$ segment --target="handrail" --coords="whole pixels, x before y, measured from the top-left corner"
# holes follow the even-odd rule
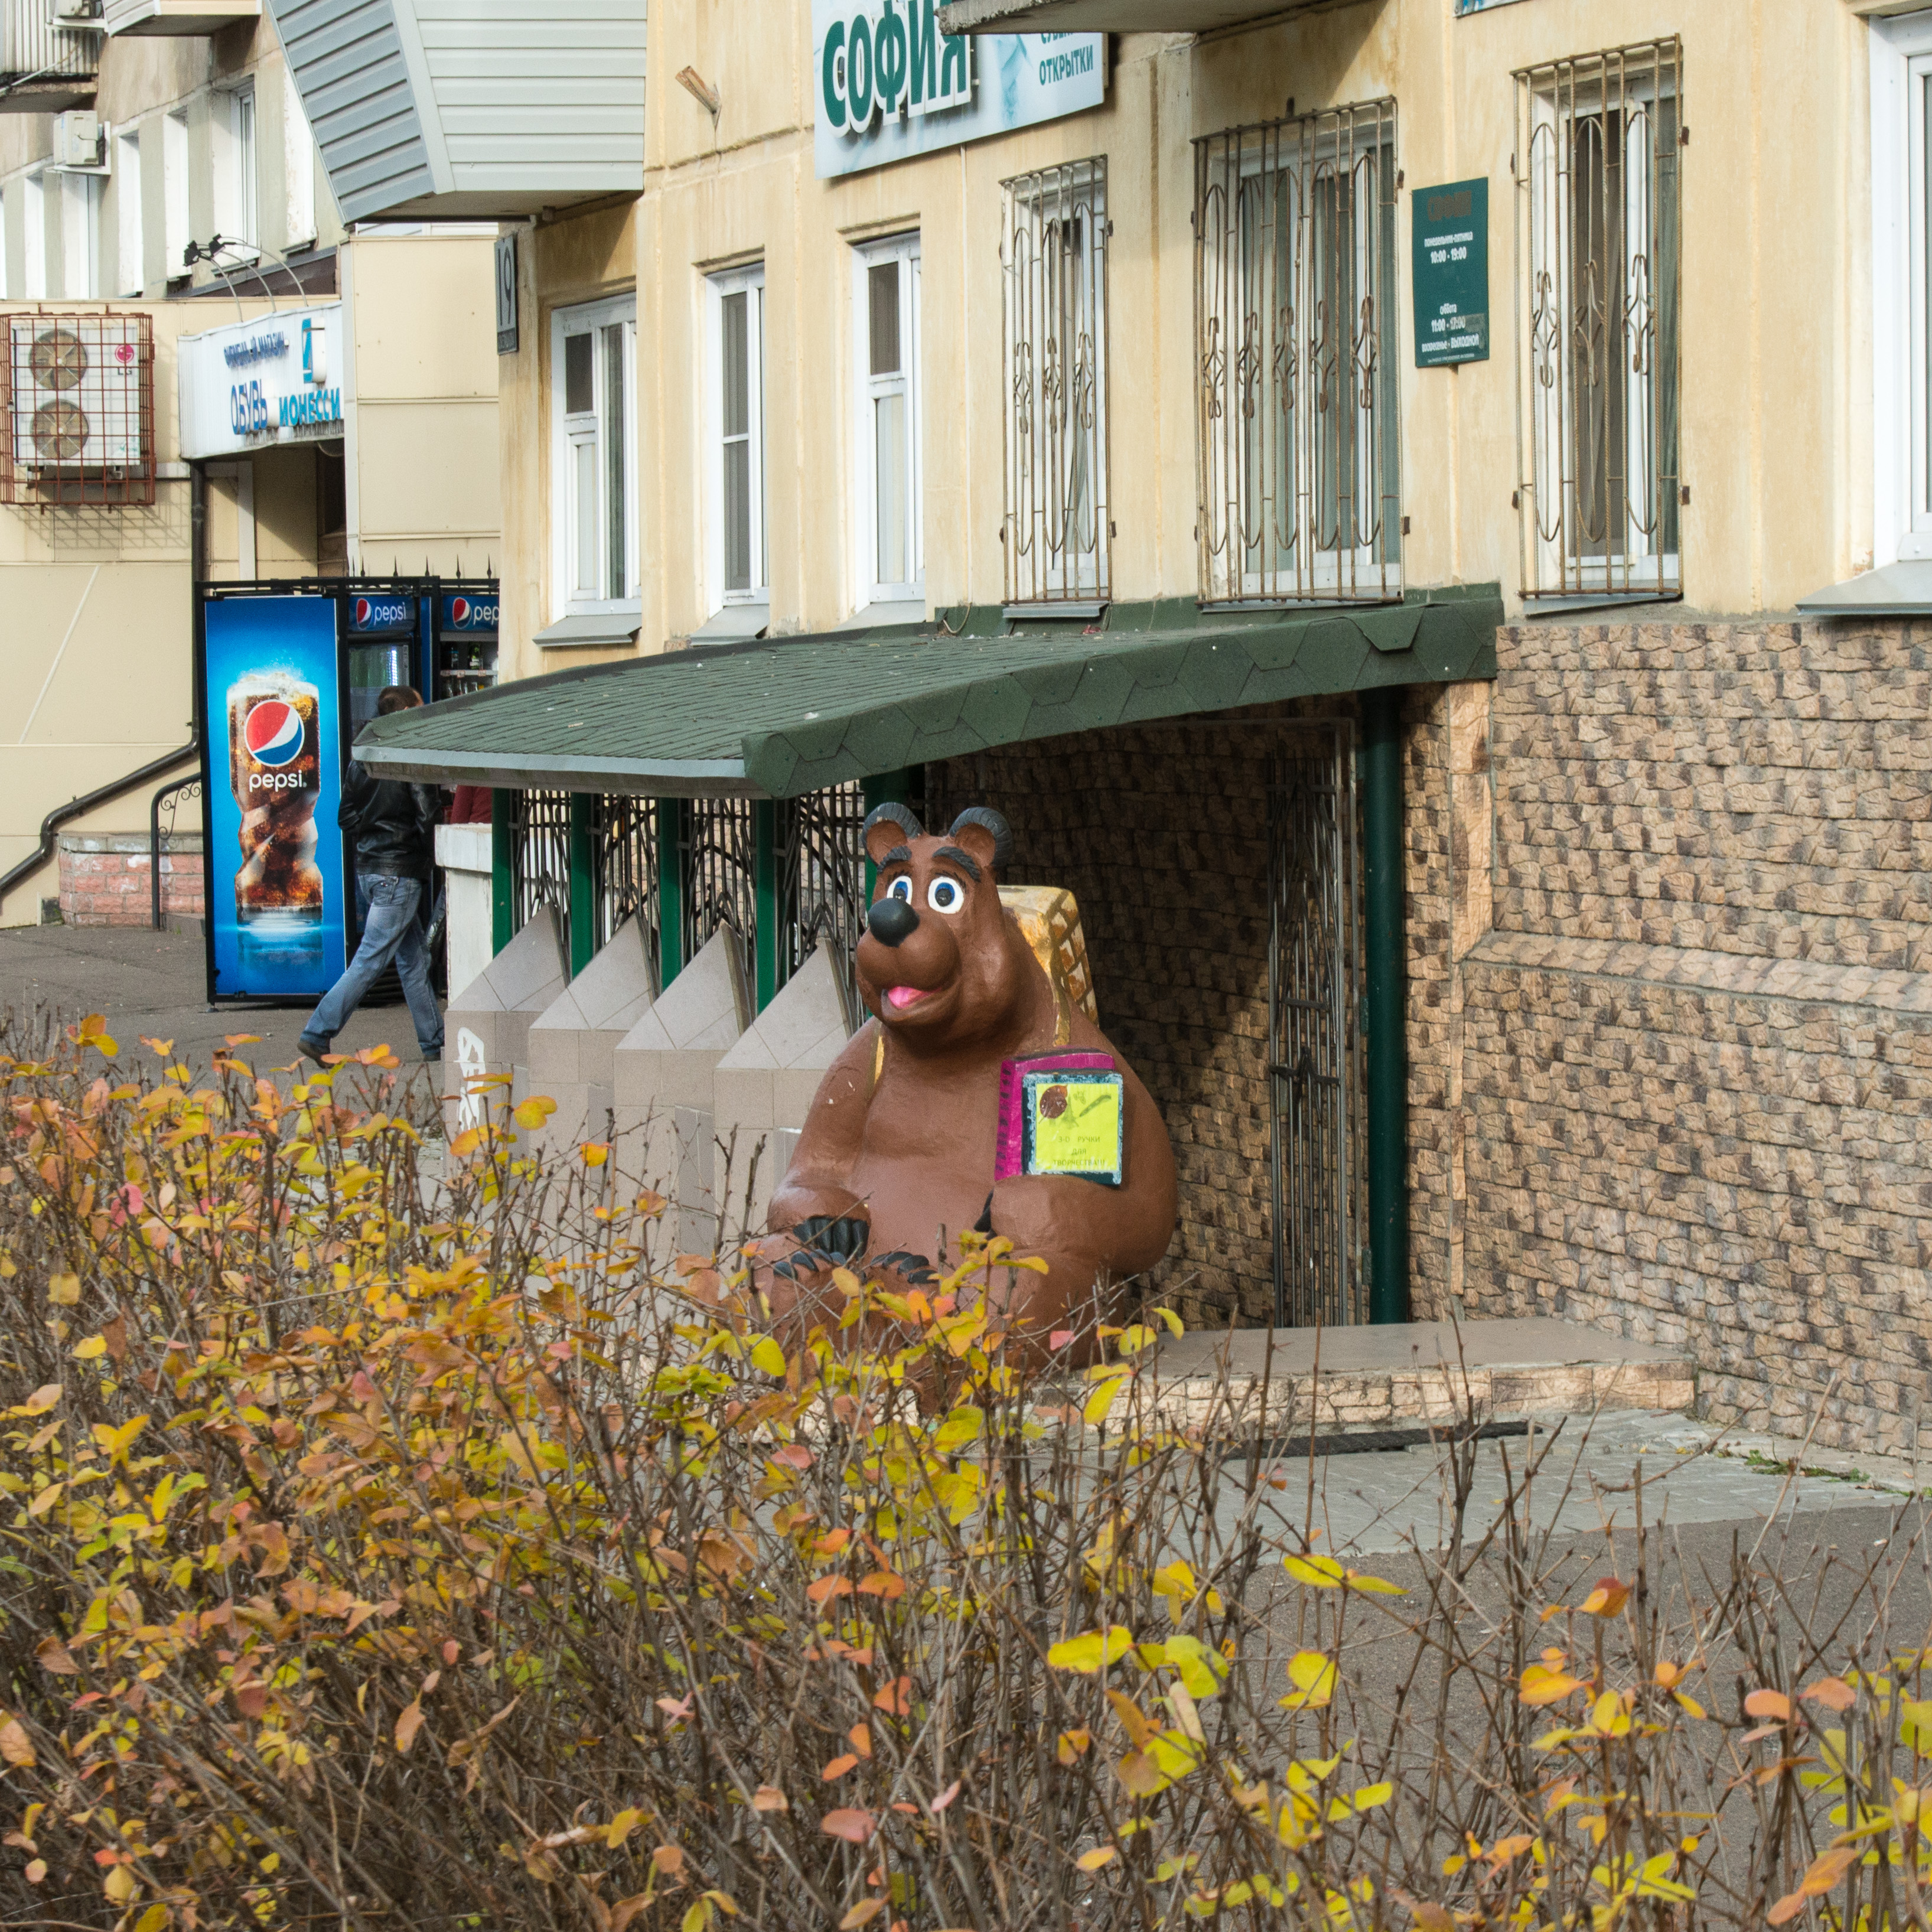
[[[198,734],[187,743],[87,794],[77,796],[49,813],[42,822],[38,850],[0,877],[0,909],[13,888],[41,867],[53,854],[59,827],[100,805],[108,803],[166,772],[188,758],[199,756],[201,748]]]
[[[172,780],[157,789],[150,802],[150,848],[152,930],[164,930],[160,814],[163,800],[200,783],[200,774],[198,770],[181,778]],[[169,837],[174,836],[172,825]]]

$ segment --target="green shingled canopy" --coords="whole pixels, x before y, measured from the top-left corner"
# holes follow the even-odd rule
[[[796,796],[825,787],[982,749],[1102,728],[1389,686],[1493,678],[1502,599],[1494,585],[1413,592],[1402,604],[1351,609],[1208,612],[1188,601],[1111,608],[1102,624],[1007,626],[998,610],[952,611],[940,622],[674,652],[525,680],[375,721],[357,741],[356,756],[380,776],[507,787],[663,796]]]

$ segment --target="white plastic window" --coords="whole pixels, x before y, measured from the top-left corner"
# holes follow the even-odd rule
[[[60,176],[62,250],[62,293],[68,299],[91,300],[100,294],[100,220],[103,183],[100,176],[67,173]]]
[[[628,298],[556,311],[553,317],[552,360],[555,610],[559,616],[598,614],[628,609],[640,595],[636,529],[637,458],[632,389],[636,352],[635,298]]]
[[[45,208],[46,176],[43,172],[26,176],[22,182],[23,279],[21,296],[26,300],[45,299],[48,293]]]
[[[145,286],[145,254],[140,139],[138,130],[127,130],[116,136],[114,179],[117,218],[117,289],[124,296],[139,296]]]
[[[709,379],[711,520],[711,608],[734,603],[763,603],[769,599],[769,552],[766,526],[764,272],[761,265],[707,278],[710,365]]]
[[[858,485],[854,512],[860,585],[866,602],[923,600],[924,592],[922,532],[922,424],[920,374],[920,259],[919,238],[912,236],[855,250],[854,312],[858,404],[854,471]]]
[[[1932,154],[1928,124],[1932,112],[1932,11],[1870,21],[1872,166],[1874,512],[1873,563],[1880,568],[1899,560],[1932,558],[1932,320],[1928,319],[1928,276],[1932,274],[1932,194],[1927,174]]]
[[[189,273],[183,257],[190,238],[189,185],[189,130],[185,110],[176,110],[164,116],[163,126],[163,153],[165,273],[170,280],[183,278]]]
[[[284,253],[314,242],[316,234],[314,142],[292,71],[284,69],[283,127],[284,201]]]

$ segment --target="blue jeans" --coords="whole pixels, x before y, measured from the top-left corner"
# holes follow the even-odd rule
[[[393,958],[403,987],[422,1056],[426,1060],[440,1059],[443,1047],[443,1023],[430,981],[430,963],[418,914],[426,882],[409,876],[358,874],[356,890],[363,934],[358,950],[344,975],[319,1003],[304,1029],[304,1036],[328,1043],[346,1023],[381,972]]]

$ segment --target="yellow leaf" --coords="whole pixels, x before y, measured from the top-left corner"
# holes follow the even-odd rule
[[[754,1809],[761,1813],[789,1811],[788,1799],[782,1791],[773,1786],[760,1784],[754,1793],[752,1802]]]
[[[1114,1625],[1106,1633],[1090,1632],[1051,1646],[1047,1658],[1051,1666],[1095,1675],[1122,1658],[1133,1643],[1131,1634],[1124,1626]]]
[[[103,1336],[98,1334],[83,1340],[72,1352],[75,1358],[83,1361],[94,1359],[106,1353],[106,1344]]]
[[[1604,1618],[1613,1617],[1620,1612],[1630,1594],[1630,1587],[1612,1576],[1600,1580],[1579,1607],[1583,1613]]]
[[[1320,1588],[1340,1587],[1346,1577],[1344,1567],[1333,1557],[1316,1555],[1302,1556],[1291,1554],[1284,1558],[1284,1567],[1292,1578],[1307,1586]]]
[[[116,1905],[124,1905],[131,1898],[136,1888],[136,1880],[133,1872],[127,1866],[117,1864],[110,1868],[104,1881],[104,1889],[108,1899]]]
[[[1338,1675],[1335,1660],[1322,1653],[1306,1650],[1297,1652],[1288,1662],[1288,1673],[1293,1690],[1280,1701],[1281,1708],[1292,1709],[1323,1708],[1332,1701]]]
[[[136,1924],[134,1932],[164,1932],[171,1919],[170,1907],[158,1903],[150,1906]]]
[[[953,1454],[980,1437],[984,1426],[983,1410],[970,1404],[956,1406],[937,1430],[932,1445],[938,1454]]]
[[[25,1403],[11,1413],[33,1415],[46,1413],[59,1402],[64,1392],[63,1385],[56,1383],[44,1385],[34,1391]]]
[[[588,1142],[583,1144],[579,1150],[580,1156],[586,1166],[595,1168],[605,1164],[608,1159],[610,1150],[608,1144]]]
[[[38,1492],[28,1506],[27,1514],[30,1519],[38,1518],[50,1510],[63,1492],[64,1484],[62,1482],[55,1482]]]
[[[50,1276],[48,1286],[49,1300],[59,1306],[76,1305],[80,1298],[80,1280],[77,1274],[69,1273],[58,1273]]]
[[[532,1095],[514,1108],[512,1118],[518,1125],[529,1130],[540,1129],[549,1117],[556,1112],[556,1102],[548,1096]]]
[[[701,1897],[683,1914],[680,1932],[704,1932],[712,1916],[711,1906],[706,1900]]]
[[[1361,1788],[1354,1794],[1353,1802],[1358,1814],[1388,1804],[1392,1797],[1394,1787],[1391,1781],[1384,1780]]]
[[[1618,1694],[1606,1690],[1593,1702],[1589,1715],[1588,1728],[1598,1736],[1616,1737],[1627,1735],[1631,1728],[1631,1720]]]
[[[1136,1797],[1151,1796],[1166,1787],[1171,1780],[1162,1773],[1150,1756],[1138,1750],[1130,1751],[1116,1767],[1116,1775],[1129,1794]]]
[[[839,1922],[840,1932],[856,1932],[856,1929],[866,1924],[885,1909],[886,1900],[875,1898],[862,1900],[849,1910]]]
[[[1104,1422],[1129,1378],[1124,1375],[1115,1375],[1103,1381],[1087,1399],[1082,1407],[1083,1418],[1088,1424],[1096,1425]]]
[[[605,1830],[605,1839],[608,1849],[616,1850],[623,1844],[631,1833],[645,1822],[646,1814],[640,1810],[633,1808],[620,1810],[612,1820]]]
[[[1783,1694],[1773,1689],[1761,1688],[1750,1692],[1744,1700],[1744,1708],[1748,1715],[1762,1719],[1789,1721],[1792,1714],[1790,1700]]]
[[[32,1768],[37,1764],[36,1755],[28,1736],[17,1719],[10,1717],[0,1724],[0,1760],[19,1768]]]
[[[1080,1856],[1076,1861],[1078,1868],[1086,1872],[1096,1871],[1118,1857],[1118,1846],[1108,1845],[1094,1848]]]
[[[424,1713],[419,1699],[413,1700],[400,1714],[395,1726],[394,1738],[396,1748],[399,1753],[406,1754],[409,1751],[424,1719]]]
[[[766,1335],[760,1337],[750,1349],[749,1359],[752,1366],[766,1375],[782,1378],[786,1373],[787,1361],[783,1347],[774,1337]]]
[[[1538,1663],[1529,1665],[1523,1672],[1520,1698],[1522,1703],[1536,1708],[1554,1704],[1584,1687],[1584,1682],[1558,1666]]]

